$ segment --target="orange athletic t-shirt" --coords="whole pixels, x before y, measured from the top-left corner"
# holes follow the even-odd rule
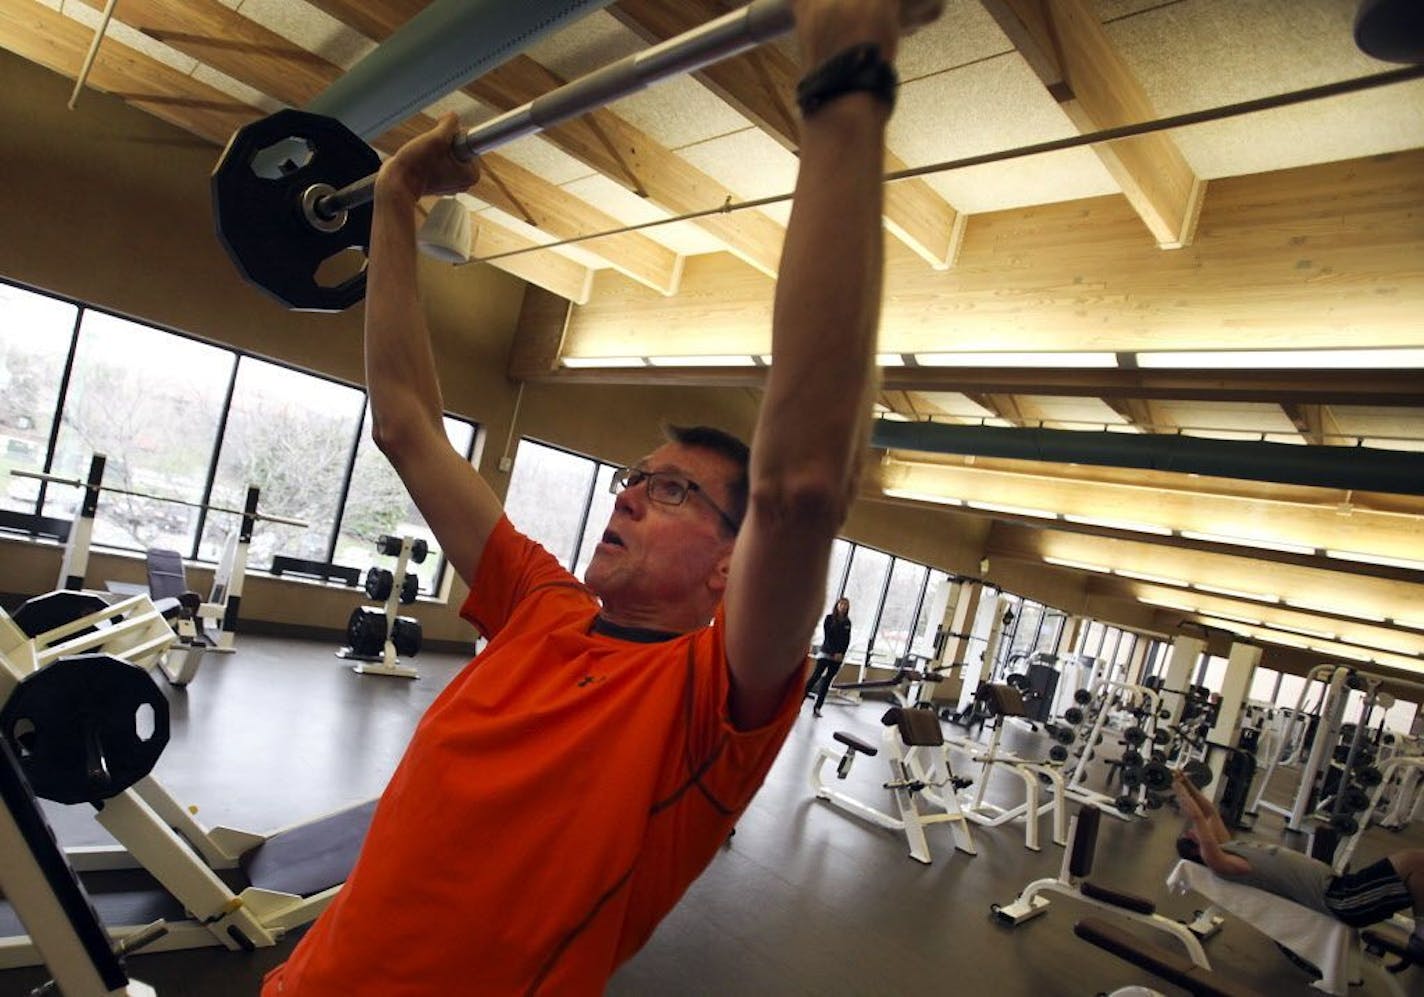
[[[550,555],[502,518],[485,546],[471,591],[461,611],[491,642],[431,703],[377,807],[365,843],[347,884],[283,964],[264,979],[263,997],[325,997],[484,994],[597,995],[617,966],[637,951],[715,854],[762,782],[795,718],[801,693],[798,670],[772,723],[754,731],[737,731],[727,715],[728,683],[721,608],[710,626],[665,641],[647,644],[593,632],[597,599]]]

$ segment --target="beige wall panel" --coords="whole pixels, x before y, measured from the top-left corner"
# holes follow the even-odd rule
[[[898,352],[942,350],[1132,350],[1337,347],[1418,345],[1418,315],[1424,311],[1424,271],[1400,271],[1399,260],[1424,255],[1424,149],[1387,156],[1214,181],[1205,199],[1195,244],[1171,253],[1158,252],[1123,198],[1108,197],[972,216],[955,269],[933,272],[901,247],[889,245],[880,349]],[[567,343],[570,355],[642,355],[650,353],[761,353],[768,349],[771,282],[731,258],[719,255],[688,262],[680,295],[664,300],[628,282],[609,282],[573,315]]]

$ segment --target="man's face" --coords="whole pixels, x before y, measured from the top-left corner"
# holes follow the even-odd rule
[[[682,504],[673,506],[650,500],[646,482],[625,489],[617,495],[608,524],[586,570],[585,581],[612,611],[629,608],[641,611],[720,597],[728,568],[733,538],[709,500],[725,511],[732,507],[728,483],[738,472],[732,461],[715,453],[669,442],[636,464],[642,471],[675,473],[698,484],[702,493],[690,492]]]

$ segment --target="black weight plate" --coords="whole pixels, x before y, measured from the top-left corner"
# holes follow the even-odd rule
[[[417,598],[419,589],[419,578],[413,574],[406,574],[403,578],[400,597],[401,604],[409,604],[415,602]]]
[[[390,595],[393,585],[393,576],[390,570],[377,567],[369,568],[365,577],[364,589],[368,597],[376,601],[385,601]]]
[[[26,601],[14,611],[12,619],[28,637],[36,637],[72,621],[105,610],[109,605],[104,599],[91,593],[77,591],[59,590],[36,596]],[[92,632],[93,626],[75,632],[74,637]]]
[[[376,151],[338,120],[293,109],[284,109],[241,128],[232,136],[210,180],[216,230],[219,239],[245,278],[290,309],[338,312],[358,302],[365,294],[365,269],[334,286],[319,284],[316,273],[324,261],[350,248],[365,253],[369,248],[372,212],[370,203],[348,210],[344,223],[335,231],[322,231],[305,220],[301,205],[302,195],[316,183],[340,189],[376,173],[381,163]],[[289,141],[304,145],[309,154],[301,164],[290,158],[275,176],[260,176],[254,168],[264,151]]]
[[[392,640],[397,654],[408,657],[417,655],[420,651],[422,640],[422,632],[420,622],[410,617],[398,617],[395,621],[392,634]]]
[[[1213,778],[1213,772],[1209,765],[1199,760],[1193,760],[1186,763],[1183,767],[1184,775],[1199,789],[1203,789],[1210,785]]]
[[[15,751],[36,795],[64,804],[96,803],[117,795],[151,772],[169,739],[169,705],[148,671],[108,654],[82,654],[62,658],[27,676],[16,686],[0,715],[0,732]]]

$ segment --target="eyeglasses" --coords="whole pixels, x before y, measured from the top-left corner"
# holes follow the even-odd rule
[[[638,468],[625,467],[615,471],[610,481],[610,492],[616,494],[628,488],[645,485],[647,497],[652,501],[664,505],[675,506],[683,504],[690,493],[695,493],[716,512],[725,526],[734,534],[739,531],[739,523],[710,498],[698,483],[682,475],[673,472],[649,471]]]

